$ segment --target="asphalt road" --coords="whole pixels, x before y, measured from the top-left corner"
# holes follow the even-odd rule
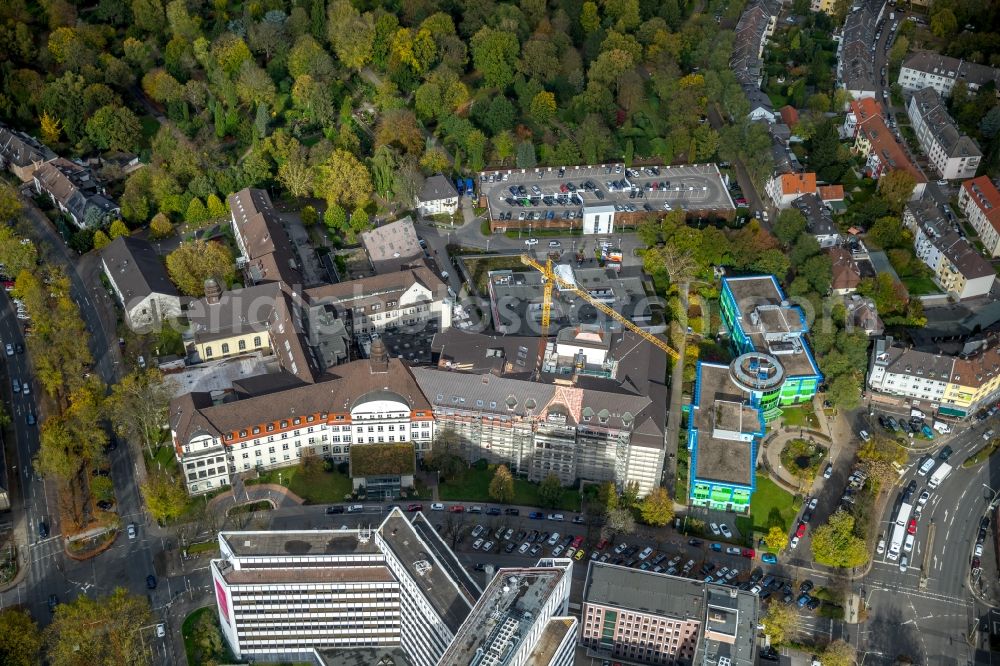
[[[987,425],[978,424],[954,435],[946,441],[955,450],[950,460],[954,470],[932,494],[918,522],[916,541],[908,570],[902,573],[897,563],[878,556],[861,586],[871,609],[870,621],[857,637],[859,652],[867,652],[866,663],[889,664],[900,654],[909,654],[917,663],[962,665],[976,663],[975,648],[966,639],[970,628],[987,608],[969,590],[970,561],[980,521],[994,493],[982,485],[1000,489],[1000,459],[994,457],[987,463],[973,469],[963,469],[960,463],[984,444],[982,434]],[[926,488],[927,477],[920,477],[916,471],[921,456],[914,455],[895,489],[902,489],[914,478],[918,485],[914,499]],[[888,505],[881,521],[881,531],[888,531],[900,499],[897,495]],[[931,452],[936,455],[945,442],[941,441]],[[927,579],[921,588],[921,577]],[[932,533],[933,543],[927,544]]]
[[[134,521],[138,527],[138,539],[130,540],[122,533],[110,549],[93,559],[81,562],[65,556],[52,491],[46,496],[42,489],[52,485],[30,479],[27,487],[27,519],[29,523],[30,562],[28,575],[20,585],[0,596],[0,606],[23,605],[43,627],[51,618],[46,602],[53,593],[62,601],[68,601],[80,594],[105,594],[122,585],[135,594],[148,595],[157,618],[166,616],[164,609],[173,598],[176,590],[169,579],[161,580],[155,590],[146,589],[146,576],[154,573],[154,542],[159,545],[160,539],[147,533],[138,483],[137,463],[129,446],[119,446],[108,454],[122,525]],[[94,368],[106,383],[113,383],[122,373],[113,320],[109,314],[107,298],[99,278],[99,265],[94,256],[80,258],[68,250],[49,221],[29,200],[25,200],[26,211],[31,223],[18,230],[35,240],[41,255],[49,262],[63,267],[70,279],[71,296],[78,305],[90,336],[90,349],[95,360]],[[25,424],[22,414],[27,407],[24,396],[15,394],[15,428],[18,440],[19,468],[23,471],[37,451],[37,431]],[[141,630],[143,639],[159,657],[153,663],[178,664],[169,641],[157,641],[153,624]],[[0,336],[18,339],[12,311],[8,302],[0,318]],[[37,521],[43,516],[49,517],[50,535],[48,539],[38,540]],[[26,375],[27,354],[14,357],[14,368],[20,374]],[[168,625],[168,631],[181,629]]]

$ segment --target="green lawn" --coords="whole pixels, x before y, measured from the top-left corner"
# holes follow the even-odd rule
[[[439,499],[447,501],[464,501],[490,503],[497,503],[489,497],[488,489],[494,473],[485,465],[479,463],[465,471],[460,477],[442,483],[439,487]],[[514,478],[514,499],[511,504],[530,506],[542,506],[538,497],[538,485],[522,479]],[[580,497],[577,491],[566,488],[559,508],[570,511],[580,511]]]
[[[753,520],[753,527],[755,531],[766,533],[771,526],[777,525],[788,531],[800,507],[801,503],[792,494],[782,489],[764,474],[756,474],[756,488],[751,501],[751,516]]]
[[[170,445],[165,444],[155,449],[152,459],[146,453],[147,467],[150,471],[160,469],[172,472],[176,464],[175,452]]]
[[[307,504],[321,504],[343,502],[346,496],[352,492],[352,483],[348,477],[335,471],[327,472],[320,466],[304,470],[300,465],[261,473],[259,479],[247,480],[247,484],[266,483],[281,484],[304,499]]]
[[[901,280],[906,287],[911,296],[915,296],[941,293],[941,291],[930,277],[901,277]]]
[[[819,424],[814,412],[813,406],[811,402],[806,402],[796,406],[783,407],[782,421],[787,426],[801,428],[817,428]]]

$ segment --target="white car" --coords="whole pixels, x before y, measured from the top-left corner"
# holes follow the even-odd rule
[[[653,550],[652,548],[647,546],[638,556],[640,560],[645,560],[652,554]]]
[[[899,562],[899,568],[900,572],[904,573],[907,571],[909,562],[907,555],[903,555]]]
[[[137,533],[136,527],[134,523],[129,523],[127,527],[127,534],[129,539],[132,540],[136,539]]]
[[[866,442],[870,441],[871,437],[869,433],[864,430],[859,431],[859,433],[860,438],[865,442]]]
[[[719,528],[723,535],[727,538],[733,538],[733,535],[729,528],[726,524],[720,524]]]
[[[833,467],[832,463],[828,463],[824,471],[823,476],[826,479],[831,479],[833,471]]]
[[[564,549],[565,548],[561,545],[557,545],[552,551],[552,557],[559,557],[562,553]]]
[[[627,549],[628,547],[627,543],[623,542],[619,544],[614,548],[614,554],[619,555]]]
[[[525,240],[525,245],[530,247],[538,244],[538,240],[534,238],[528,238],[530,239]]]
[[[547,520],[557,521],[561,521],[565,520],[563,514],[559,513],[554,513],[556,514],[549,514],[547,518],[549,519]]]
[[[432,503],[431,506],[431,510],[434,511],[444,511],[445,508],[443,503]]]
[[[519,547],[518,552],[523,555],[527,552],[530,547],[531,544],[529,542],[525,542]]]
[[[711,532],[713,533],[713,535],[717,536],[721,535],[721,533],[719,529],[719,526],[715,523],[713,522],[709,524]]]
[[[156,636],[159,638],[163,638],[166,632],[164,623],[160,623],[156,625]]]
[[[930,495],[929,491],[924,490],[921,494],[918,499],[918,505],[925,505],[929,499]]]
[[[350,513],[361,512],[364,510],[364,506],[360,504],[355,504],[347,507],[347,512]]]
[[[814,497],[810,500],[810,501],[808,505],[809,510],[813,511],[817,508],[818,504],[818,498]]]
[[[472,545],[473,550],[479,550],[484,542],[483,538],[478,538]]]
[[[554,532],[549,538],[547,542],[549,546],[554,546],[560,539],[560,535],[558,532]]]
[[[912,552],[914,545],[915,535],[911,534],[907,534],[903,547],[903,551],[906,553]]]
[[[10,342],[5,345],[6,355],[8,356],[12,356],[14,355],[14,351],[13,346]]]
[[[882,555],[885,551],[886,543],[884,538],[883,538],[879,540],[877,547],[877,553]]]
[[[974,550],[974,556],[977,557],[981,557],[983,553],[984,545],[981,543],[977,543]]]
[[[798,536],[793,536],[789,544],[790,548],[793,549],[797,548],[797,544],[798,545],[800,540]]]
[[[473,538],[477,538],[481,536],[485,530],[484,526],[480,525],[476,525],[472,531],[471,534]]]
[[[730,555],[741,555],[742,550],[738,547],[732,546],[726,548],[726,553]]]

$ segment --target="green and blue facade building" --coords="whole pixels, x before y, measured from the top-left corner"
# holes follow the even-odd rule
[[[811,401],[823,379],[805,337],[809,327],[803,309],[788,302],[776,279],[772,275],[723,278],[720,301],[722,320],[727,330],[736,359],[728,365],[698,362],[693,398],[689,411],[687,443],[690,454],[689,501],[692,505],[743,513],[748,512],[755,485],[755,471],[758,447],[766,431],[766,423],[781,415],[783,407]]]

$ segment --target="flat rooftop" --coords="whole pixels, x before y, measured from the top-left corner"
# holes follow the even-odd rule
[[[412,666],[413,663],[401,647],[375,647],[371,648],[352,648],[320,650],[316,652],[322,666]]]
[[[571,617],[559,617],[550,619],[547,623],[533,650],[528,657],[525,666],[549,666],[556,652],[567,634],[575,628],[577,622]]]
[[[235,585],[314,583],[388,583],[397,580],[385,566],[373,566],[351,567],[340,566],[297,568],[245,568],[237,570],[225,565],[220,567],[220,572],[228,583]]]
[[[489,274],[494,329],[509,335],[536,336],[540,334],[544,287],[541,274],[527,267],[524,271],[494,271]],[[587,290],[592,296],[640,325],[650,321],[652,314],[640,267],[622,267],[621,272],[598,267],[573,268],[573,275],[579,288]],[[552,299],[550,333],[560,328],[582,324],[591,325],[606,322],[620,328],[618,324],[571,292],[553,289]]]
[[[693,410],[694,425],[697,430],[697,456],[695,474],[697,479],[750,486],[752,482],[753,466],[750,443],[713,437],[715,411],[714,406],[721,401],[741,404],[749,399],[749,395],[742,392],[731,379],[729,366],[701,363],[698,393],[695,397],[697,408]]]
[[[583,602],[617,607],[644,613],[692,621],[702,622],[704,618],[704,582],[599,562],[590,562],[583,594]]]
[[[539,567],[532,568],[502,568],[493,579],[442,657],[440,663],[455,664],[472,664],[478,651],[482,650],[484,657],[476,663],[480,666],[497,666],[506,663],[505,657],[514,653],[535,622],[539,620],[541,610],[554,592],[562,577],[569,570],[558,567]]]
[[[747,591],[739,591],[732,587],[710,584],[705,586],[706,592],[706,604],[705,635],[701,643],[700,651],[705,650],[703,663],[716,664],[721,663],[722,658],[726,658],[732,666],[753,666],[756,662],[755,640],[757,631],[759,604],[757,596]]]
[[[472,604],[463,594],[450,576],[448,570],[440,571],[438,567],[439,561],[433,556],[433,551],[419,536],[409,521],[396,509],[385,519],[378,531],[388,547],[407,571],[426,599],[451,632],[456,633],[469,614]]]
[[[443,540],[438,532],[422,512],[416,513],[412,522],[412,526],[434,553],[440,563],[451,576],[452,580],[461,587],[472,604],[482,595],[482,589],[458,559],[455,553]]]
[[[223,532],[222,536],[229,547],[237,557],[292,557],[349,554],[379,554],[380,552],[373,540],[361,541],[358,537],[358,530],[331,530],[323,531],[312,530],[308,531],[229,532]]]

